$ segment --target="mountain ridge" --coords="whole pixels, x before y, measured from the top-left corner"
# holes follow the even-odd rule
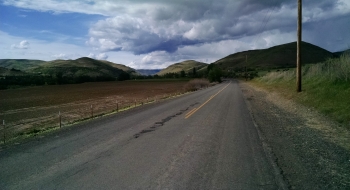
[[[229,55],[214,62],[216,64],[223,69],[235,69],[248,67],[258,69],[288,68],[295,67],[296,59],[296,53],[297,49],[296,42],[289,43],[275,46],[265,49],[251,50],[234,53]],[[302,64],[316,63],[321,62],[336,55],[322,48],[312,44],[306,42],[302,42],[301,46]]]
[[[57,60],[49,61],[22,59],[0,59],[0,67],[2,67],[10,70],[12,69],[19,70],[25,73],[33,73],[54,74],[56,69],[60,72],[70,70],[64,74],[70,74],[78,72],[78,75],[90,74],[93,76],[105,75],[112,76],[117,75],[121,70],[131,75],[152,75],[156,74],[161,76],[170,73],[180,73],[182,70],[188,73],[194,68],[197,70],[204,70],[208,64],[192,60],[188,60],[176,63],[173,64],[164,69],[141,69],[137,70],[124,65],[104,60],[97,60],[86,57],[82,57],[74,60]],[[249,50],[231,54],[212,63],[218,65],[222,70],[233,69],[242,69],[246,67],[256,69],[290,68],[295,67],[296,57],[296,42],[292,42],[263,49]],[[302,63],[304,64],[321,62],[329,58],[338,57],[343,53],[348,51],[348,50],[332,53],[322,48],[307,42],[302,42]],[[7,73],[16,73],[6,70]]]
[[[199,70],[207,66],[208,64],[200,62],[193,60],[188,60],[180,62],[179,62],[168,66],[167,68],[163,69],[159,72],[156,74],[160,76],[167,74],[168,73],[179,73],[182,71],[184,71],[186,73],[190,72],[194,68],[197,70]]]

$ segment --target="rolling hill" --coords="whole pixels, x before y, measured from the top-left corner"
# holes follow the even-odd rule
[[[14,69],[24,71],[32,69],[44,63],[45,63],[45,61],[37,60],[19,59],[0,59],[0,67],[6,68],[9,69]]]
[[[335,57],[339,57],[344,54],[346,53],[350,54],[350,49],[347,49],[347,50],[335,52],[333,54]]]
[[[2,67],[0,67],[0,76],[24,76],[28,75],[28,74],[19,70],[15,69],[9,69]]]
[[[192,60],[189,60],[185,61],[171,65],[157,73],[157,75],[161,76],[166,74],[169,73],[178,73],[182,71],[182,70],[186,72],[186,73],[190,71],[194,68],[196,68],[196,70],[198,70],[202,69],[208,65],[208,64],[200,62],[199,62]]]
[[[46,61],[36,60],[14,59],[0,59],[0,67],[5,68],[1,70],[4,74],[6,70],[7,76],[12,69],[12,73],[17,75],[18,72],[35,75],[54,75],[60,74],[64,77],[78,77],[82,76],[97,77],[101,76],[106,77],[112,77],[117,78],[120,74],[125,73],[132,75],[137,75],[137,72],[133,69],[124,65],[112,63],[112,62],[101,60],[97,60],[86,57],[84,57],[74,60],[62,60]],[[20,71],[15,72],[14,71],[18,70]]]
[[[99,60],[99,61],[107,64],[115,68],[120,69],[130,74],[134,75],[138,75],[139,73],[134,69],[130,67],[124,65],[111,62],[103,60]]]
[[[125,73],[123,70],[106,63],[105,62],[85,57],[74,60],[58,60],[50,61],[43,63],[38,66],[27,71],[27,72],[40,74],[45,75],[62,75],[62,77],[78,77],[82,76],[97,77],[112,77],[117,78],[121,73]]]
[[[216,64],[221,68],[225,70],[228,69],[235,69],[247,67],[247,68],[260,69],[288,68],[296,67],[296,57],[297,45],[295,41],[291,43],[285,44],[272,47],[267,49],[255,50],[251,50],[232,54],[217,61],[213,63]],[[323,61],[334,56],[331,52],[314,45],[306,42],[302,42],[301,47],[302,59],[302,63],[305,64],[322,62]],[[245,62],[247,57],[247,63]]]

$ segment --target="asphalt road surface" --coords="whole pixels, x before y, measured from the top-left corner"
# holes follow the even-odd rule
[[[177,98],[158,103],[146,105],[132,110],[82,123],[45,136],[29,140],[20,144],[3,147],[0,152],[0,189],[280,189],[279,177],[264,149],[237,82],[231,81]]]

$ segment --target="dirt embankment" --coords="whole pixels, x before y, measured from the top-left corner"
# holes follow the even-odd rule
[[[245,98],[254,120],[264,140],[271,150],[275,158],[275,162],[281,170],[284,179],[288,184],[290,189],[350,189],[350,132],[342,127],[313,110],[295,103],[280,96],[276,93],[270,93],[263,89],[256,87],[249,83],[241,82],[240,85]]]

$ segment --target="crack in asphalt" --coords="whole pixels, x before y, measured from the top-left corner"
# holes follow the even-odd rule
[[[163,119],[159,122],[155,122],[154,125],[148,128],[144,129],[137,133],[133,135],[134,138],[138,138],[143,134],[155,131],[158,128],[165,125],[165,123],[169,121],[173,118],[182,114],[187,111],[192,107],[193,107],[198,104],[199,104],[199,101],[188,106],[187,108],[183,109],[182,109],[178,112]]]

